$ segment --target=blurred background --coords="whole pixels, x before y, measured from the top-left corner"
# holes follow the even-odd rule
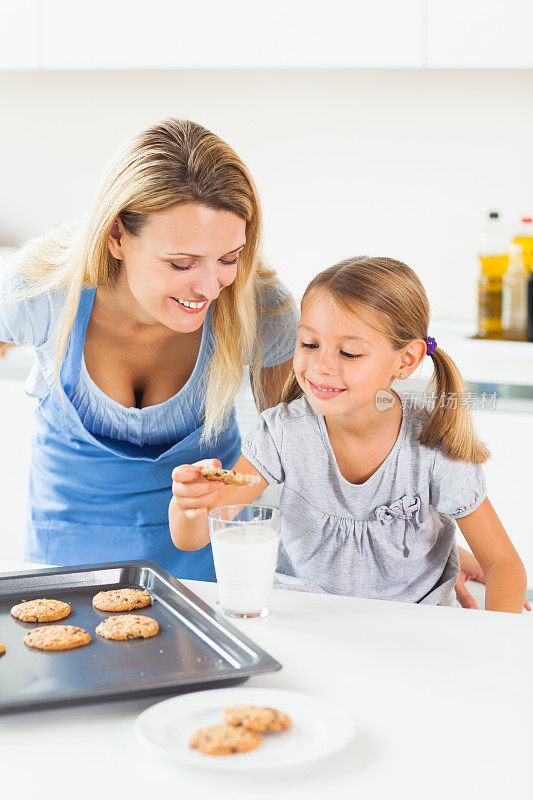
[[[249,166],[263,202],[265,255],[297,298],[315,273],[347,256],[364,253],[399,258],[414,268],[424,282],[432,309],[432,334],[457,362],[467,380],[477,429],[494,454],[486,469],[491,499],[533,577],[533,522],[522,510],[529,491],[529,447],[533,439],[533,344],[527,341],[527,263],[510,242],[524,233],[533,214],[533,5],[527,0],[409,0],[331,0],[327,4],[289,0],[255,4],[243,0],[205,1],[200,5],[170,0],[96,0],[84,5],[63,0],[0,0],[0,259],[25,240],[84,213],[92,201],[102,171],[120,144],[136,131],[166,116],[194,119],[226,139]],[[20,558],[24,523],[28,445],[34,405],[22,390],[33,354],[17,347],[0,358],[1,505],[0,550],[4,558]],[[518,324],[508,336],[500,317],[506,284]],[[245,385],[239,403],[240,425],[245,433],[256,417]],[[412,382],[412,391],[423,390],[432,366],[425,365]]]

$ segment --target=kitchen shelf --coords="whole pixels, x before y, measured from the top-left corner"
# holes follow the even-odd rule
[[[533,343],[474,339],[475,323],[469,320],[463,321],[435,320],[430,326],[430,335],[436,339],[439,346],[454,360],[466,382],[491,387],[505,386],[510,387],[533,387]],[[429,379],[432,372],[432,364],[430,358],[425,360],[415,375],[417,379]],[[527,390],[517,394],[526,397]]]

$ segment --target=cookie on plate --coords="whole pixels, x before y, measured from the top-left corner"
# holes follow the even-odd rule
[[[121,616],[110,617],[102,621],[96,628],[96,633],[105,638],[116,640],[125,640],[139,638],[148,638],[156,635],[159,630],[159,626],[156,620],[146,616],[138,615],[119,615]]]
[[[222,482],[227,485],[244,486],[250,486],[259,484],[261,479],[258,475],[246,474],[239,473],[235,471],[212,467],[205,467],[200,470],[202,477],[209,481],[213,481]]]
[[[24,637],[24,643],[29,647],[42,650],[53,651],[61,651],[75,648],[91,643],[91,635],[83,629],[76,626],[68,625],[55,625],[36,628],[27,632]]]
[[[126,611],[143,608],[150,605],[152,601],[150,594],[144,590],[127,588],[100,592],[93,597],[92,603],[95,608],[102,611]]]
[[[290,728],[292,724],[290,718],[284,713],[278,710],[269,707],[247,706],[237,706],[225,710],[224,715],[226,723],[237,728],[241,727],[251,731],[263,733],[266,732],[278,732],[282,730]]]
[[[247,752],[256,748],[261,744],[262,738],[260,734],[243,728],[237,728],[230,725],[219,725],[201,729],[195,732],[189,741],[189,747],[196,749],[205,754],[214,755],[227,755]]]
[[[36,600],[25,601],[12,607],[11,610],[11,615],[20,620],[26,622],[41,622],[56,621],[67,617],[71,612],[71,607],[68,603],[52,599],[41,598]]]
[[[6,649],[4,644],[1,641],[0,643],[0,655],[1,657],[4,653],[5,654]]]

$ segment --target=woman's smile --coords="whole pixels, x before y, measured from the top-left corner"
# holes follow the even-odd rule
[[[186,313],[193,314],[202,312],[205,308],[209,300],[198,301],[186,300],[186,299],[171,297],[171,299],[176,306]]]

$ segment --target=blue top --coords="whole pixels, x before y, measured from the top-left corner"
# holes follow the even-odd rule
[[[171,496],[171,472],[176,465],[214,456],[230,466],[237,460],[241,445],[234,409],[214,444],[202,443],[203,423],[202,401],[205,394],[208,362],[215,345],[209,312],[204,321],[201,347],[193,373],[181,391],[165,403],[144,409],[124,408],[100,391],[83,371],[83,348],[96,290],[84,287],[61,368],[60,385],[55,379],[55,329],[63,298],[60,291],[27,299],[0,294],[0,340],[34,345],[38,357],[26,389],[38,399],[31,445],[27,523],[24,553],[27,561],[59,565],[71,565],[153,559],[179,578],[214,580],[215,574],[210,543],[199,551],[183,552],[173,545],[168,528],[168,506]],[[282,362],[292,355],[297,323],[295,306],[277,314],[267,313],[273,309],[267,294],[286,297],[286,290],[266,285],[261,304],[266,313],[260,319],[258,339],[264,367]],[[9,273],[2,287],[15,292],[23,282],[19,273]]]
[[[98,439],[127,443],[152,455],[163,448],[186,437],[200,425],[201,404],[208,364],[215,347],[210,307],[205,318],[200,348],[195,367],[189,379],[178,393],[163,403],[142,408],[125,407],[105,394],[94,382],[88,372],[82,355],[78,377],[70,399],[85,428]],[[54,332],[64,295],[62,291],[23,299],[5,297],[0,300],[0,341],[29,344],[35,346],[36,362],[26,385],[27,394],[41,399],[47,395],[55,380],[55,341]],[[259,341],[262,367],[267,367],[282,363],[293,356],[297,337],[298,313],[295,305],[291,304],[277,314],[265,313],[259,319]],[[280,283],[266,286],[261,305],[270,309],[286,302],[290,294]],[[4,276],[2,289],[16,293],[25,283],[18,272],[11,271]],[[88,292],[92,304],[96,290],[91,288]]]

